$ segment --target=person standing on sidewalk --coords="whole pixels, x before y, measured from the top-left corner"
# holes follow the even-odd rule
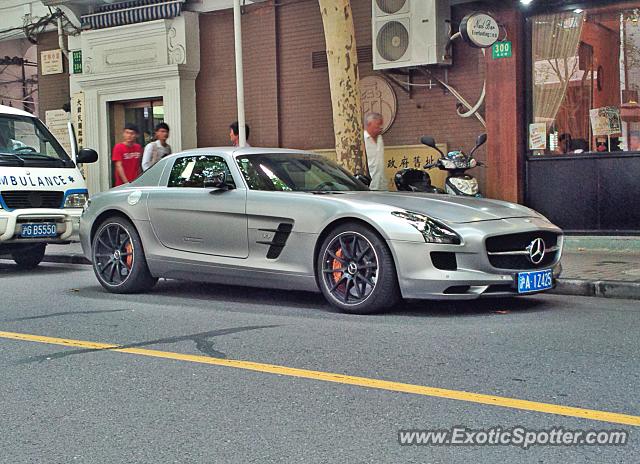
[[[169,127],[166,123],[162,122],[155,126],[154,131],[154,140],[146,145],[142,158],[142,170],[146,171],[164,157],[170,155],[172,152],[171,146],[167,142],[169,135]]]
[[[123,132],[123,141],[115,145],[112,152],[112,160],[114,164],[114,169],[115,177],[114,186],[122,185],[131,182],[140,175],[140,161],[142,154],[142,148],[136,141],[139,131],[135,124],[126,123]]]
[[[385,177],[384,152],[384,144],[382,136],[383,121],[383,117],[380,113],[370,112],[365,117],[365,128],[364,137],[367,163],[369,172],[371,179],[370,190],[388,190],[387,181]]]

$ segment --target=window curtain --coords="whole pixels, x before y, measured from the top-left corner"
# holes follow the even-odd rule
[[[534,121],[538,123],[546,122],[548,126],[554,122],[567,90],[570,79],[579,72],[578,51],[585,13],[563,12],[559,13],[537,16],[533,18],[532,33],[533,85],[533,103]]]

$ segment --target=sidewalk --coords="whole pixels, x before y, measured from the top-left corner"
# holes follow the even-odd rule
[[[629,238],[624,240],[624,246],[615,245],[615,249],[604,249],[602,244],[611,244],[611,240],[601,239],[593,241],[583,238],[571,238],[567,240],[562,260],[563,272],[553,293],[565,295],[575,295],[630,299],[640,299],[640,243],[640,239]],[[51,245],[47,247],[46,262],[81,264],[90,264],[84,257],[79,243],[74,243],[70,245]]]

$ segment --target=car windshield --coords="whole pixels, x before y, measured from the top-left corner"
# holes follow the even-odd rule
[[[275,154],[260,154],[244,155],[237,157],[237,162],[251,190],[288,191],[322,192],[365,191],[369,189],[345,170],[333,162],[318,154],[305,154],[277,153]]]
[[[58,142],[40,121],[36,118],[24,116],[0,114],[0,165],[21,166],[40,166],[52,164],[66,166],[72,162]]]

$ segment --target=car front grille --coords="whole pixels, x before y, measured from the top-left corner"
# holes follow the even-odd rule
[[[1,193],[3,201],[7,208],[12,209],[50,208],[61,208],[64,193],[59,191],[6,191]]]
[[[492,266],[499,269],[520,270],[532,270],[544,268],[554,264],[559,259],[561,250],[560,245],[559,234],[547,231],[539,231],[513,234],[490,237],[486,241],[486,248],[489,261]],[[543,258],[538,264],[531,261],[528,249],[532,242],[540,237],[544,242],[546,251]]]

